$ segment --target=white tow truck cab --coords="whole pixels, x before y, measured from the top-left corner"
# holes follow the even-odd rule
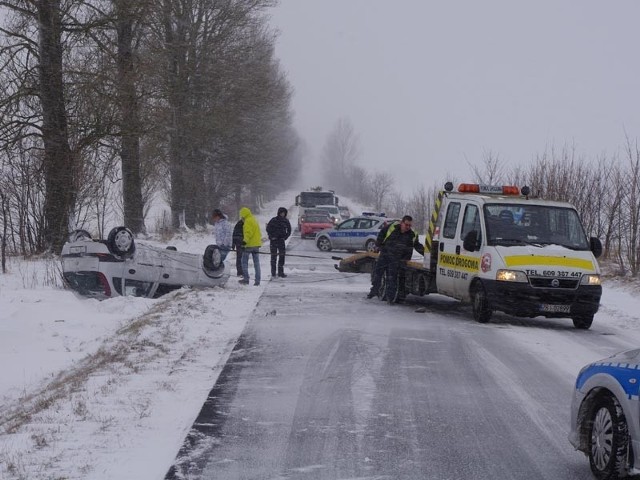
[[[486,186],[475,184],[461,184],[457,192],[453,192],[453,185],[448,182],[436,201],[425,243],[424,264],[410,261],[400,272],[398,295],[438,293],[472,304],[474,319],[484,324],[490,320],[493,310],[521,317],[559,317],[572,318],[575,328],[588,329],[598,308],[602,291],[599,266],[596,259],[602,252],[601,242],[595,236],[588,240],[576,210],[570,203],[529,198],[529,187],[499,186]],[[345,258],[339,270],[354,271],[354,266]],[[379,295],[384,295],[384,283]]]

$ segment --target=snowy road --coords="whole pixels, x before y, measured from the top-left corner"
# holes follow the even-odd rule
[[[473,323],[469,308],[439,295],[421,298],[409,297],[410,304],[390,306],[377,300],[365,300],[369,276],[338,273],[328,254],[317,251],[312,240],[293,239],[290,244],[287,267],[292,269],[289,278],[270,282],[200,415],[189,438],[192,448],[184,449],[166,478],[255,479],[578,479],[591,478],[587,459],[567,442],[570,397],[577,369],[588,361],[636,344],[599,324],[599,313],[591,331],[575,331],[570,320],[518,319],[498,314],[491,324]],[[268,272],[268,256],[261,257],[263,270]],[[295,253],[327,259],[294,257]],[[417,307],[426,307],[426,312],[416,312]]]

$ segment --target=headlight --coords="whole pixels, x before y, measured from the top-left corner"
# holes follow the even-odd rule
[[[594,286],[601,285],[601,281],[600,276],[601,275],[593,274],[582,275],[581,284],[583,285],[587,285]]]
[[[496,281],[514,282],[527,283],[528,281],[527,277],[524,272],[516,270],[511,270],[501,269],[496,272]]]

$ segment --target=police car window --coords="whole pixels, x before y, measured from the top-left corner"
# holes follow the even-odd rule
[[[340,225],[341,230],[342,229],[350,229],[355,228],[355,225],[356,221],[354,220],[348,220],[344,222]]]
[[[359,223],[357,228],[360,229],[369,229],[374,223],[375,222],[370,219],[361,219]]]
[[[455,236],[458,220],[461,207],[461,204],[456,202],[457,203],[450,203],[448,207],[444,225],[443,230],[443,238],[454,238]]]
[[[472,231],[476,231],[476,238],[479,239],[481,234],[480,227],[479,215],[479,211],[477,206],[472,204],[466,205],[464,216],[462,229],[461,234],[461,238],[464,239],[468,233]]]

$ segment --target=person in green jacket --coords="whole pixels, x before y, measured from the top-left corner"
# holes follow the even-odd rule
[[[261,277],[259,254],[259,250],[262,245],[262,234],[258,223],[248,207],[242,207],[239,212],[239,216],[243,221],[243,244],[242,261],[243,279],[239,280],[239,283],[248,285],[250,280],[248,267],[250,255],[252,258],[255,271],[255,279],[254,286],[260,285]]]

